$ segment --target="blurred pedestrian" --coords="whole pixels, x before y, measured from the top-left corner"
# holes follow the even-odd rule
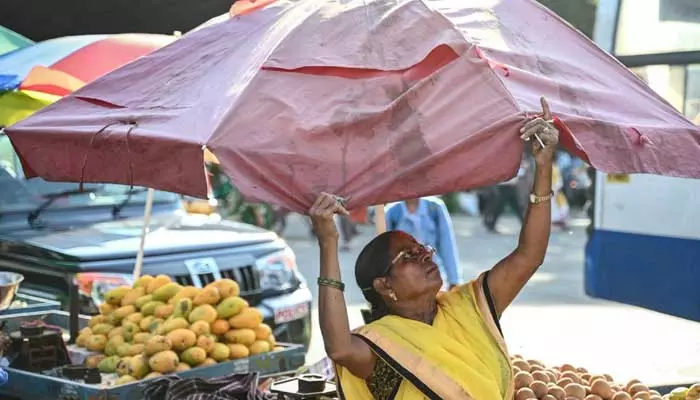
[[[434,248],[436,252],[434,259],[440,270],[441,274],[449,288],[455,287],[461,283],[461,272],[458,266],[458,255],[453,227],[450,215],[443,201],[436,197],[424,197],[417,199],[413,199],[390,204],[386,208],[385,216],[387,230],[395,230],[404,231],[414,237],[422,244]]]
[[[513,211],[522,224],[524,219],[524,208],[521,199],[521,192],[519,189],[519,181],[525,177],[529,166],[526,157],[523,157],[516,176],[509,180],[499,183],[491,193],[493,197],[488,201],[487,208],[484,213],[483,223],[488,231],[496,233],[498,232],[496,225],[498,220],[505,210],[506,206],[510,206]]]

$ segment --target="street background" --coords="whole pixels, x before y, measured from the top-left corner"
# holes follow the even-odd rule
[[[617,380],[639,379],[650,384],[694,381],[700,374],[700,324],[642,309],[589,298],[585,295],[583,277],[587,218],[573,215],[570,233],[554,228],[545,262],[513,304],[504,313],[501,322],[510,354],[520,354],[529,359],[538,359],[549,365],[572,364],[603,373],[609,373]],[[489,234],[483,227],[479,218],[453,214],[453,220],[464,279],[471,279],[492,266],[515,248],[521,224],[513,217],[505,216],[498,222],[502,234]],[[307,280],[314,297],[314,330],[307,362],[315,362],[326,356],[317,320],[317,278],[319,265],[317,243],[309,235],[308,228],[299,215],[291,215],[285,237],[295,252],[300,270]],[[360,226],[361,234],[355,238],[351,250],[340,254],[342,276],[346,286],[345,297],[347,302],[351,329],[363,324],[360,311],[366,304],[354,280],[354,262],[362,247],[374,234],[374,226]]]

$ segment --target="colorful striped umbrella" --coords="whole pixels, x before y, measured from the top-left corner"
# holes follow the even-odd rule
[[[2,26],[0,26],[0,55],[19,49],[20,49],[31,45],[35,43],[31,40],[13,31]]]
[[[14,89],[29,90],[61,96],[66,95],[101,76],[134,60],[170,43],[177,38],[173,36],[150,34],[121,34],[117,35],[90,35],[63,37],[49,40],[0,56],[0,92]]]
[[[146,34],[124,34],[122,35],[92,35],[63,37],[34,44],[0,56],[0,127],[10,125],[83,86],[87,83],[125,64],[175,40],[174,36]]]

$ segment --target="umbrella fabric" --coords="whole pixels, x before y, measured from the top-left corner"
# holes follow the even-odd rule
[[[32,45],[35,42],[13,31],[2,26],[0,26],[0,55],[25,47]]]
[[[11,91],[7,92],[0,92],[0,128],[11,125],[27,117],[42,108],[56,101],[60,97],[39,92],[27,91]]]
[[[14,84],[10,83],[3,84],[0,78],[0,90],[21,89],[37,91],[63,96],[73,91],[100,76],[170,43],[176,39],[172,36],[149,34],[121,34],[117,35],[90,35],[63,37],[44,41],[17,51],[0,56],[0,77],[15,76]]]
[[[259,9],[191,32],[178,41],[105,76],[10,128],[8,133],[21,158],[27,175],[51,180],[131,183],[202,197],[206,196],[202,147],[210,149],[234,183],[248,198],[269,202],[296,211],[306,210],[319,191],[329,191],[350,199],[351,208],[487,185],[515,176],[521,158],[520,125],[540,110],[539,97],[545,95],[564,132],[561,141],[567,148],[606,172],[649,173],[700,178],[700,131],[616,60],[534,0],[349,0],[344,2],[313,0],[277,1]]]

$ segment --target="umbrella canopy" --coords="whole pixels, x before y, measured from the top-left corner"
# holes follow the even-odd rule
[[[174,36],[150,34],[121,34],[117,35],[88,35],[57,38],[38,43],[20,50],[0,56],[0,90],[25,89],[63,96],[81,87],[99,77],[134,60],[170,43],[175,40]]]
[[[32,45],[35,42],[13,31],[2,26],[0,26],[0,55],[19,49]]]
[[[320,190],[348,197],[355,207],[491,184],[514,176],[523,153],[518,131],[523,122],[539,111],[539,97],[545,95],[563,130],[562,144],[604,171],[700,177],[700,130],[652,91],[630,71],[565,22],[533,0],[429,0],[267,1],[257,10],[193,31],[174,43],[100,79],[10,128],[8,133],[21,158],[27,175],[53,180],[131,183],[203,197],[208,193],[203,172],[203,147],[211,150],[240,191],[249,198],[277,204],[296,211],[306,210]]]

